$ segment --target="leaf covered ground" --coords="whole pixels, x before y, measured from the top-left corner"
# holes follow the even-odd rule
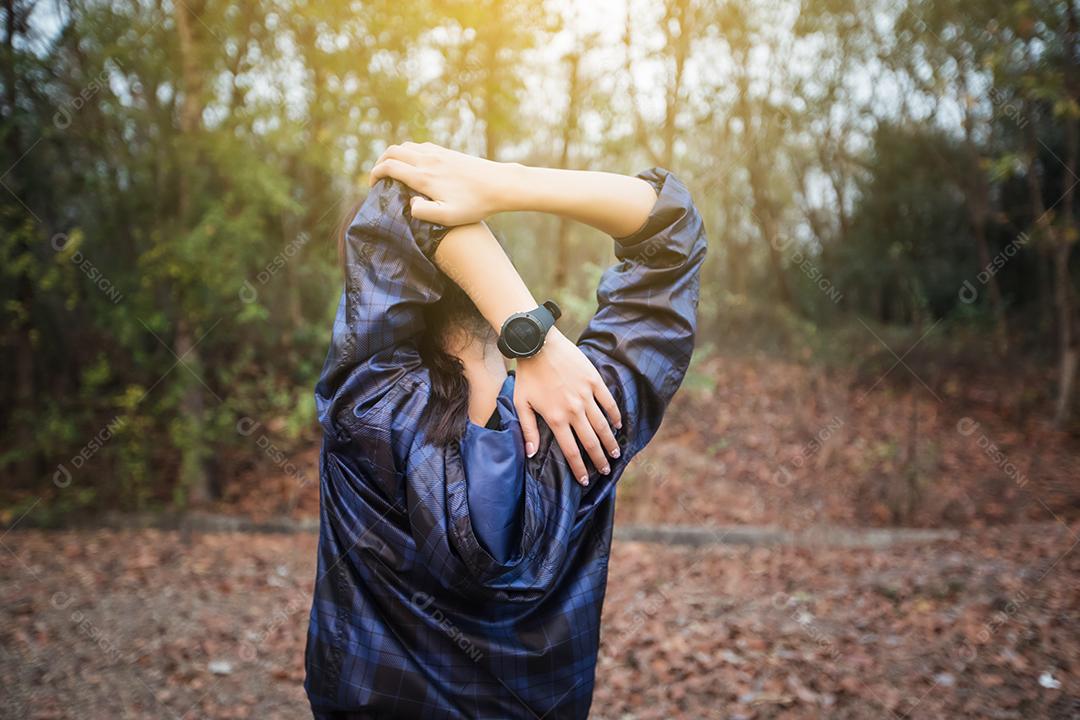
[[[1080,453],[1076,436],[1051,428],[1025,382],[911,357],[912,370],[884,365],[837,371],[769,357],[708,357],[694,365],[655,442],[635,461],[620,485],[618,522],[801,527],[910,525],[959,528],[958,540],[878,549],[717,546],[699,549],[617,541],[614,546],[593,715],[602,720],[689,718],[1080,718]],[[32,531],[33,512],[0,543],[0,718],[304,718],[302,655],[314,568],[314,536],[133,531]],[[260,519],[282,514],[312,518],[318,509],[317,449],[311,447],[280,462],[256,458],[226,485],[224,501],[210,510]]]
[[[613,550],[593,717],[609,720],[680,718],[922,718],[926,717],[1069,718],[1080,715],[1080,553],[1075,552],[1080,527],[1042,523],[973,530],[956,541],[879,550],[715,547],[694,549],[617,541]],[[184,534],[151,530],[52,532],[14,530],[4,537],[0,562],[0,715],[15,718],[298,718],[307,714],[302,683],[302,653],[315,556],[313,535]]]
[[[1030,390],[1047,385],[1045,379],[1013,377],[1010,371],[907,357],[913,371],[897,365],[891,355],[843,371],[770,356],[706,356],[692,368],[665,419],[659,435],[630,466],[620,483],[619,521],[703,525],[755,524],[798,528],[818,525],[955,527],[968,528],[1026,522],[1072,522],[1080,518],[1080,436],[1052,428],[1045,405]],[[287,473],[270,461],[255,462],[231,480],[216,511],[263,518],[283,513],[316,518],[318,506],[317,447],[293,453]]]

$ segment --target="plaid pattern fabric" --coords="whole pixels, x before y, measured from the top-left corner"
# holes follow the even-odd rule
[[[445,280],[429,259],[447,230],[409,217],[409,188],[386,179],[373,189],[347,231],[345,290],[338,309],[329,355],[316,389],[317,412],[325,434],[320,462],[321,520],[317,572],[306,653],[306,688],[314,714],[321,718],[551,718],[586,718],[591,701],[614,512],[614,486],[631,459],[656,433],[667,405],[682,380],[693,348],[700,269],[706,246],[703,224],[685,187],[670,173],[655,168],[640,175],[657,189],[658,200],[643,229],[614,243],[619,262],[604,273],[597,293],[599,309],[578,342],[619,401],[624,421],[618,437],[624,450],[607,477],[594,471],[588,489],[577,484],[549,430],[541,420],[541,445],[534,458],[525,458],[519,432],[506,433],[498,479],[483,477],[489,466],[469,447],[436,448],[426,442],[418,421],[428,398],[429,380],[415,344],[423,330],[422,306],[439,298]],[[522,496],[509,558],[492,556],[474,528],[468,498],[469,482],[499,481]],[[514,424],[513,405],[500,398],[504,424]],[[501,395],[513,397],[513,378],[505,384]]]

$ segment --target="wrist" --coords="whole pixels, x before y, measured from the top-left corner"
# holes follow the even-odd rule
[[[494,198],[495,212],[506,212],[523,211],[531,209],[530,197],[535,186],[535,169],[520,163],[512,162],[498,163],[498,171],[495,176]]]
[[[566,344],[571,342],[561,331],[558,327],[553,326],[549,331],[545,339],[545,344],[537,354],[542,354],[546,349]]]
[[[527,365],[534,361],[544,361],[552,357],[553,353],[558,355],[558,351],[564,344],[573,344],[561,332],[557,327],[552,327],[548,332],[545,339],[544,344],[537,353],[529,357],[517,358],[516,361],[519,365],[523,364]]]
[[[497,302],[493,302],[489,313],[482,311],[495,333],[500,334],[507,320],[515,314],[527,312],[537,307],[538,304],[527,289],[519,294],[510,295],[500,298]]]

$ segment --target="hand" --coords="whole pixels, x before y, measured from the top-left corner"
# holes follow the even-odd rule
[[[369,178],[369,186],[386,177],[397,179],[428,198],[414,197],[411,206],[413,217],[447,226],[455,226],[478,222],[502,210],[500,201],[504,193],[511,166],[458,152],[430,143],[406,143],[389,146],[380,157],[371,171]]]
[[[575,433],[598,471],[607,475],[611,470],[604,450],[613,458],[618,458],[621,452],[607,421],[617,428],[621,427],[621,418],[618,407],[598,372],[582,351],[556,328],[552,328],[541,351],[535,357],[518,359],[514,398],[526,445],[526,452],[531,458],[538,448],[539,436],[534,413],[539,413],[551,429],[574,475],[582,485],[588,485],[588,472],[575,441]]]

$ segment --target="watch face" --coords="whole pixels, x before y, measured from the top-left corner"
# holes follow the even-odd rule
[[[538,350],[544,336],[542,329],[534,318],[526,316],[519,316],[510,320],[504,328],[503,336],[507,346],[517,355],[529,355]]]

